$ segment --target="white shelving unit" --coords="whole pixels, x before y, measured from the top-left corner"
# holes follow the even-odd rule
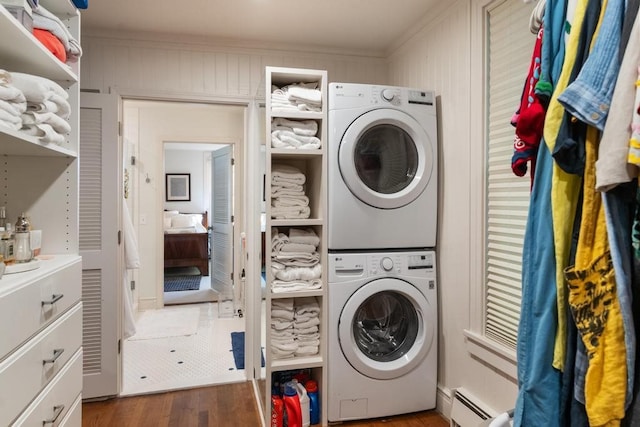
[[[0,63],[3,70],[41,76],[56,82],[68,92],[71,111],[69,122],[71,130],[61,145],[43,143],[37,138],[16,131],[0,128],[0,206],[6,206],[7,222],[14,223],[21,211],[27,213],[34,229],[42,230],[41,258],[37,269],[18,273],[6,274],[0,278],[0,320],[7,326],[0,336],[0,425],[20,424],[41,425],[49,421],[54,425],[80,426],[82,379],[82,312],[81,259],[79,255],[78,209],[79,143],[79,62],[67,66],[56,58],[2,6],[0,6]],[[69,0],[41,0],[40,3],[62,20],[76,39],[80,40],[80,14]]]
[[[322,403],[326,401],[326,379],[327,343],[326,336],[327,320],[325,316],[327,309],[327,248],[326,244],[327,230],[326,223],[327,213],[327,158],[326,154],[327,136],[327,72],[323,70],[316,70],[274,67],[266,67],[266,177],[265,194],[271,195],[271,173],[273,164],[287,164],[299,169],[306,175],[305,193],[309,199],[310,217],[306,219],[271,219],[271,198],[266,199],[266,228],[265,232],[266,250],[266,339],[265,357],[266,361],[266,381],[265,422],[269,425],[271,414],[271,391],[273,383],[273,374],[285,371],[310,370],[312,379],[318,382],[321,404],[320,425],[327,425],[326,409]],[[277,293],[271,292],[271,240],[275,229],[285,230],[296,228],[312,228],[321,240],[317,250],[320,256],[322,289],[318,290]],[[271,353],[271,312],[272,302],[277,299],[294,299],[304,297],[316,297],[321,308],[319,331],[321,335],[318,355],[281,359],[274,358]],[[292,149],[272,148],[271,143],[271,122],[278,117],[293,120],[315,120],[318,124],[317,136],[321,142],[320,149]],[[322,108],[320,112],[295,111],[272,111],[271,98],[271,86],[283,87],[302,82],[317,82],[322,96]]]

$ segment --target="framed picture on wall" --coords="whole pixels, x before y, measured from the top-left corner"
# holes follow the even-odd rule
[[[180,173],[176,174],[172,173],[166,173],[166,201],[190,201],[190,173]]]

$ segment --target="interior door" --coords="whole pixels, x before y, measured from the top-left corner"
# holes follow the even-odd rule
[[[119,244],[120,217],[122,196],[119,184],[122,180],[119,164],[120,150],[118,135],[118,96],[113,94],[81,93],[80,113],[79,230],[79,251],[82,258],[83,338],[83,399],[119,394],[118,383],[119,354],[118,349],[119,301],[122,284],[121,273],[122,248]]]
[[[212,288],[219,293],[219,297],[230,302],[233,298],[233,255],[234,229],[233,206],[233,145],[227,145],[222,148],[212,152],[212,171],[211,176],[213,181],[211,186],[212,190],[211,248],[212,248],[211,265]]]

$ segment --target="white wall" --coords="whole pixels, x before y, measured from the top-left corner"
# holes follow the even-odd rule
[[[472,153],[482,153],[483,135],[471,133],[478,124],[471,122],[475,111],[482,111],[483,105],[472,105],[473,93],[482,89],[470,86],[473,80],[472,59],[472,22],[477,19],[478,8],[472,7],[473,0],[443,1],[441,9],[425,22],[425,27],[392,53],[388,59],[390,78],[389,84],[435,90],[438,99],[439,115],[439,152],[440,164],[438,249],[440,314],[440,333],[439,382],[445,394],[451,389],[462,386],[496,410],[507,410],[513,408],[517,392],[515,382],[474,358],[467,351],[463,330],[472,328],[471,312],[482,302],[469,297],[475,293],[472,287],[480,282],[473,276],[478,270],[474,253],[478,248],[470,244],[478,230],[473,224],[473,212],[479,210],[474,204],[483,199],[476,194],[477,182],[483,182],[483,175],[471,175],[476,172],[482,172],[482,158],[473,157]]]
[[[183,150],[168,150],[164,149],[164,172],[177,174],[186,173],[190,174],[190,201],[164,201],[164,210],[179,210],[180,212],[195,213],[199,213],[205,211],[205,197],[211,197],[204,194],[204,165],[206,153],[201,151]]]
[[[251,99],[256,95],[264,100],[265,66],[284,66],[327,70],[332,81],[372,83],[384,83],[387,79],[387,70],[383,58],[341,54],[314,53],[307,50],[289,51],[278,49],[257,49],[230,45],[227,40],[223,46],[213,41],[206,42],[169,35],[144,36],[123,34],[91,35],[82,33],[83,51],[81,73],[81,87],[108,92],[110,88],[129,95],[139,94],[202,99],[230,100]]]
[[[436,90],[440,115],[439,127],[440,195],[438,243],[440,316],[439,359],[440,408],[448,415],[448,400],[450,389],[463,386],[497,410],[513,408],[517,388],[514,382],[469,355],[462,330],[470,328],[470,314],[481,302],[471,299],[475,260],[469,242],[475,231],[472,217],[475,183],[482,181],[482,176],[472,175],[481,159],[470,156],[474,144],[482,144],[481,136],[473,134],[472,111],[479,106],[470,105],[472,73],[471,67],[472,45],[471,24],[474,18],[473,0],[457,0],[449,2],[439,2],[439,9],[425,18],[424,27],[413,33],[386,58],[334,54],[227,47],[201,43],[169,42],[162,35],[156,40],[127,40],[116,37],[83,36],[82,87],[105,91],[112,87],[123,93],[223,101],[249,99],[256,94],[263,95],[264,66],[271,65],[323,69],[328,71],[329,81],[391,84]],[[145,156],[159,156],[160,147],[152,145],[143,151]],[[169,116],[157,121],[165,131],[169,131]]]

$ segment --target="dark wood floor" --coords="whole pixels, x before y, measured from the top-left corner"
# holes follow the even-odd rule
[[[251,427],[260,426],[259,414],[251,382],[240,383],[184,390],[150,395],[116,398],[104,401],[83,403],[83,427],[119,426],[152,427],[168,426],[173,427],[197,427],[216,426]],[[434,411],[429,411],[383,419],[346,422],[338,425],[349,427],[374,427],[378,426],[393,427],[448,427],[449,423]]]

